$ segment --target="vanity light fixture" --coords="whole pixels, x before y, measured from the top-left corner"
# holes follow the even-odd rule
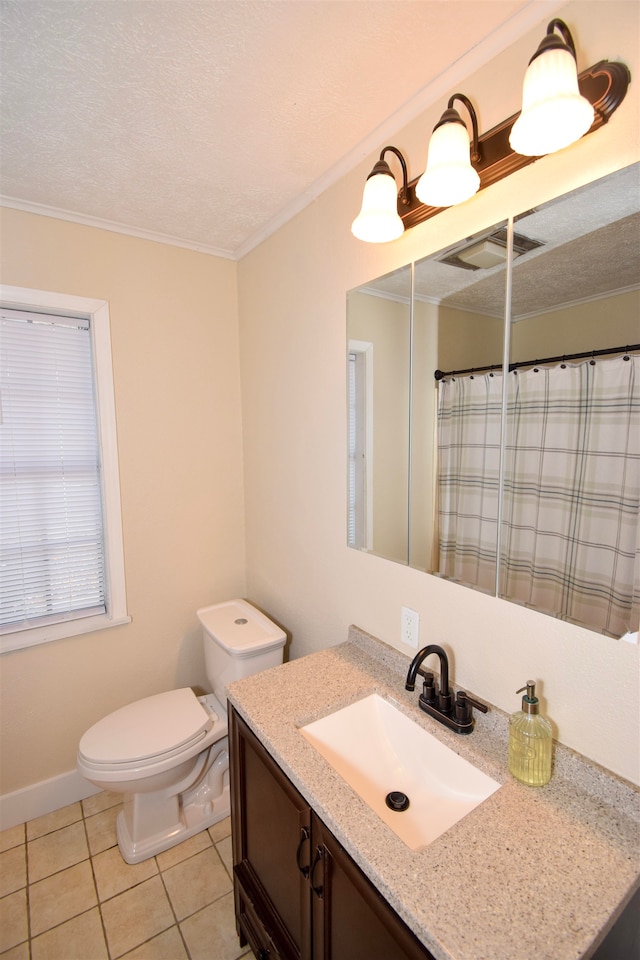
[[[528,156],[539,156],[558,151],[580,139],[591,127],[594,117],[594,109],[591,103],[579,93],[575,45],[570,30],[562,20],[554,19],[548,24],[547,32],[530,61],[525,75],[523,87],[523,108],[511,131],[510,145],[517,153]]]
[[[423,203],[438,207],[445,207],[461,203],[475,194],[480,186],[480,178],[472,163],[479,163],[477,116],[472,104],[464,94],[456,93],[449,100],[447,108],[433,131],[428,150],[427,168],[415,187],[416,196]],[[472,123],[472,137],[470,146],[468,131],[459,113],[452,105],[458,99],[467,107]]]
[[[548,24],[547,33],[531,61],[524,80],[522,113],[508,118],[483,135],[478,137],[476,113],[469,99],[462,94],[453,94],[431,138],[427,168],[421,177],[408,181],[406,161],[400,151],[391,145],[385,147],[366,182],[361,210],[350,228],[357,238],[369,242],[386,242],[398,238],[404,231],[440,213],[444,208],[468,200],[475,192],[500,180],[546,154],[559,150],[601,127],[624,100],[630,81],[630,71],[623,62],[603,60],[577,75],[575,47],[569,29],[562,20],[554,19]],[[391,151],[401,163],[403,181],[399,192],[392,170],[383,155]],[[471,143],[465,123],[453,105],[458,99],[467,107],[472,123]],[[580,116],[575,124],[569,117]],[[565,136],[558,138],[558,127]]]

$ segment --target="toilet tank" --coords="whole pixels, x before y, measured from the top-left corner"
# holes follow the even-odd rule
[[[251,675],[282,663],[286,634],[266,616],[245,600],[237,599],[198,609],[197,615],[202,625],[206,673],[215,695],[222,706],[226,706],[226,686],[231,682]]]

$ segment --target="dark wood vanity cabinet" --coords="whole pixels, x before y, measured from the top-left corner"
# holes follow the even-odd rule
[[[311,957],[309,939],[311,905],[307,878],[311,824],[309,807],[240,717],[231,709],[229,713],[235,913],[238,932],[243,942],[248,941],[258,959],[307,960]]]
[[[243,720],[231,707],[229,711],[235,909],[237,930],[243,944],[248,942],[258,960],[391,960],[434,960],[383,898],[295,788]]]

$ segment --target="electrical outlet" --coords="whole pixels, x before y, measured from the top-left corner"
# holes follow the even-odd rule
[[[401,641],[407,645],[417,649],[418,645],[419,631],[419,614],[415,611],[407,607],[401,607]]]

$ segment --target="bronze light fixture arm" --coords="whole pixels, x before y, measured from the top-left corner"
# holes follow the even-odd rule
[[[374,166],[367,179],[379,174],[390,175],[393,179],[393,174],[388,163],[384,158],[385,153],[391,152],[396,156],[400,163],[403,177],[403,182],[398,194],[398,211],[409,203],[408,176],[407,164],[403,155],[400,150],[391,145],[387,145],[382,149],[379,159]]]
[[[568,49],[576,61],[577,57],[575,46],[572,35],[569,28],[565,22],[559,18],[555,18],[548,23],[546,35],[529,62],[531,63],[536,57],[550,49]],[[561,34],[562,40],[556,34],[556,29]]]
[[[470,157],[472,164],[477,164],[480,160],[478,128],[477,116],[472,103],[468,97],[461,93],[456,93],[450,97],[447,105],[447,109],[434,129],[434,130],[443,124],[452,121],[461,123],[463,122],[458,112],[454,107],[455,100],[458,100],[464,104],[471,118],[472,128],[471,148]]]
[[[574,58],[576,58],[576,50],[572,35],[569,28],[565,22],[558,18],[554,18],[549,22],[547,29],[547,36],[548,36],[554,33],[556,29],[560,32],[566,45],[570,48],[573,54]]]

